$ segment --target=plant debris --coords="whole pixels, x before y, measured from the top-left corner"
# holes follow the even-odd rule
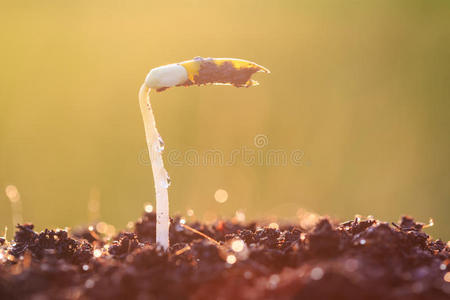
[[[221,220],[210,226],[196,222],[188,224],[193,231],[185,228],[179,217],[174,219],[170,228],[170,238],[172,245],[166,253],[155,245],[155,213],[145,213],[135,225],[135,232],[121,232],[111,241],[90,230],[82,230],[73,234],[63,230],[47,230],[37,233],[31,224],[18,225],[13,242],[3,240],[0,246],[0,299],[257,299],[450,299],[450,245],[440,240],[434,240],[422,231],[424,225],[404,216],[399,224],[382,222],[372,219],[363,220],[357,219],[337,225],[324,217],[310,231],[294,224],[282,226],[278,229],[259,225],[255,223],[244,224]],[[194,231],[199,231],[212,239],[205,239]]]

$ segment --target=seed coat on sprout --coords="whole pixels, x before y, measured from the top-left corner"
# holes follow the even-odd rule
[[[164,149],[164,143],[157,129],[150,101],[150,90],[154,89],[159,92],[171,87],[180,86],[203,85],[211,84],[222,85],[232,85],[236,87],[249,87],[259,84],[250,77],[257,72],[271,73],[268,69],[250,61],[240,59],[228,58],[207,58],[197,57],[193,59],[175,64],[171,64],[155,68],[150,71],[140,89],[139,94],[139,102],[144,124],[147,145],[153,174],[156,197],[156,243],[160,245],[166,251],[169,246],[169,227],[170,223],[169,216],[168,188],[171,182],[170,177],[165,169],[162,157],[162,153]]]

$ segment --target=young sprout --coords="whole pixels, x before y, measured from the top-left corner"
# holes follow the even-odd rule
[[[257,85],[258,83],[250,78],[254,73],[259,72],[270,73],[268,69],[249,61],[239,59],[227,58],[205,58],[197,57],[192,60],[182,62],[163,66],[152,69],[147,76],[139,91],[139,99],[140,107],[144,122],[145,133],[154,180],[156,196],[156,214],[157,218],[156,229],[156,243],[161,245],[165,251],[169,246],[169,215],[168,188],[170,184],[170,178],[164,167],[163,159],[161,154],[164,149],[164,143],[156,127],[155,120],[152,110],[150,99],[150,92],[152,88],[159,92],[163,91],[168,88],[178,86],[205,85],[209,84],[224,85],[232,85],[236,87],[248,87]]]

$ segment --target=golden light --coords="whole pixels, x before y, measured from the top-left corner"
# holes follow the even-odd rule
[[[20,199],[20,195],[16,186],[12,185],[8,185],[5,189],[5,193],[8,198],[11,202],[16,202]]]
[[[235,215],[236,221],[241,222],[245,222],[246,218],[246,216],[244,212],[240,210],[236,211]]]
[[[235,255],[228,255],[226,259],[226,261],[228,264],[232,264],[236,263],[237,259]]]
[[[228,194],[226,190],[222,189],[218,189],[215,193],[214,198],[215,196],[215,200],[219,203],[224,203],[226,202],[228,198]]]
[[[306,234],[305,233],[301,233],[300,236],[300,240],[303,241],[306,239]]]
[[[144,208],[145,212],[147,213],[151,213],[153,210],[153,205],[151,204],[146,204]]]
[[[100,249],[95,249],[93,253],[94,257],[98,258],[99,257],[102,255],[102,250]]]
[[[274,229],[278,230],[279,229],[279,225],[277,223],[273,222],[271,223],[270,223],[268,227]]]
[[[239,239],[240,240],[234,240],[231,245],[232,250],[236,252],[240,252],[244,249],[245,245],[244,241]]]
[[[110,237],[114,236],[116,232],[115,226],[114,226],[110,224],[111,225],[107,225],[106,229],[105,234]]]
[[[96,224],[96,229],[98,232],[103,234],[106,233],[107,229],[108,229],[108,225],[104,222],[100,222]]]
[[[126,224],[127,229],[132,229],[134,225],[135,224],[131,221],[127,222],[127,226]]]

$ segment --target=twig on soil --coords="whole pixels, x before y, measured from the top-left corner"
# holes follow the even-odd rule
[[[189,226],[190,225],[182,224],[180,222],[180,225],[188,230],[193,232],[203,237],[212,243],[219,247],[222,245],[217,241],[205,234]]]

